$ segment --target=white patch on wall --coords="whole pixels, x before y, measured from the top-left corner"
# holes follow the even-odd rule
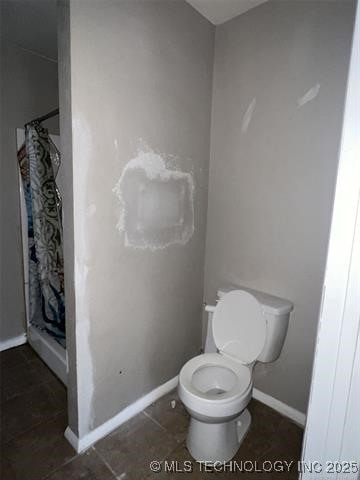
[[[316,85],[309,89],[303,96],[298,98],[297,101],[297,108],[301,108],[302,107],[309,102],[315,99],[319,93],[320,89],[320,84],[316,84]]]
[[[119,180],[113,190],[120,202],[121,211],[117,225],[118,231],[124,234],[125,246],[134,248],[154,250],[163,249],[174,244],[186,245],[194,233],[194,183],[192,174],[183,172],[175,168],[170,168],[163,156],[150,149],[146,150],[140,149],[136,156],[127,163]]]
[[[96,211],[96,205],[94,204],[90,204],[87,209],[87,216],[89,217],[93,217],[91,216],[95,215]]]
[[[248,130],[253,114],[255,110],[256,104],[256,98],[253,98],[248,107],[243,117],[241,128],[241,133],[246,134]]]
[[[74,191],[74,227],[75,266],[74,273],[75,280],[76,336],[77,387],[78,395],[78,407],[79,439],[84,436],[93,428],[93,416],[92,401],[94,389],[92,358],[89,340],[90,332],[89,297],[88,286],[89,264],[89,251],[86,230],[86,217],[95,213],[96,209],[95,205],[87,203],[87,177],[92,147],[90,131],[86,121],[81,115],[74,115],[73,128],[74,183],[76,187]]]

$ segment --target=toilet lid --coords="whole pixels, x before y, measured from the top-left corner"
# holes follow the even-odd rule
[[[266,322],[259,303],[254,296],[247,292],[239,290],[229,292],[223,296],[216,306],[213,315],[212,323],[214,340],[219,351],[234,357],[247,365],[257,359],[264,347],[266,335]]]

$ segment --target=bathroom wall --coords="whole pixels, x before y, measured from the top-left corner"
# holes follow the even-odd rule
[[[65,247],[67,292],[76,291],[67,306],[68,329],[74,332],[75,344],[69,338],[71,409],[79,414],[70,418],[70,428],[80,438],[142,396],[177,375],[182,365],[199,351],[201,343],[201,320],[209,153],[214,27],[185,2],[156,1],[88,2],[71,1],[69,13],[65,2],[61,7],[59,71],[63,94],[61,105],[71,102],[61,123],[72,122],[72,131],[63,133],[63,146],[72,140],[72,152],[67,152],[63,161],[69,173],[73,169],[73,181],[65,194]]]
[[[23,284],[23,273],[21,241],[18,172],[16,152],[16,128],[23,127],[25,123],[37,116],[45,114],[58,106],[57,63],[49,60],[15,45],[2,38],[1,43],[1,75],[2,79],[1,90],[1,180],[0,222],[1,226],[1,260],[0,343],[23,334],[25,330],[25,308]],[[54,120],[46,123],[51,133],[59,133],[58,121]],[[7,21],[3,16],[2,21]]]
[[[306,412],[311,372],[335,181],[354,14],[355,2],[302,2],[270,1],[216,28],[208,216],[206,252],[205,296],[206,302],[214,302],[217,287],[229,284],[244,285],[293,300],[295,306],[283,351],[278,361],[268,365],[257,364],[255,375],[255,387],[301,411]]]

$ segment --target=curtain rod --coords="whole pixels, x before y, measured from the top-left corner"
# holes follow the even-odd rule
[[[52,111],[45,115],[34,119],[26,124],[27,125],[34,122],[41,122],[46,120],[57,115],[59,115],[59,109],[56,109]]]

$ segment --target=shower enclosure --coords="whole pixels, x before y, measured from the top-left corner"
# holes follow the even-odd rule
[[[28,342],[44,361],[65,384],[67,379],[67,359],[66,352],[64,286],[63,270],[61,200],[62,176],[59,146],[61,137],[54,135],[49,135],[39,122],[34,122],[16,130],[19,173],[21,221],[24,277],[24,287],[26,311],[26,330]]]

